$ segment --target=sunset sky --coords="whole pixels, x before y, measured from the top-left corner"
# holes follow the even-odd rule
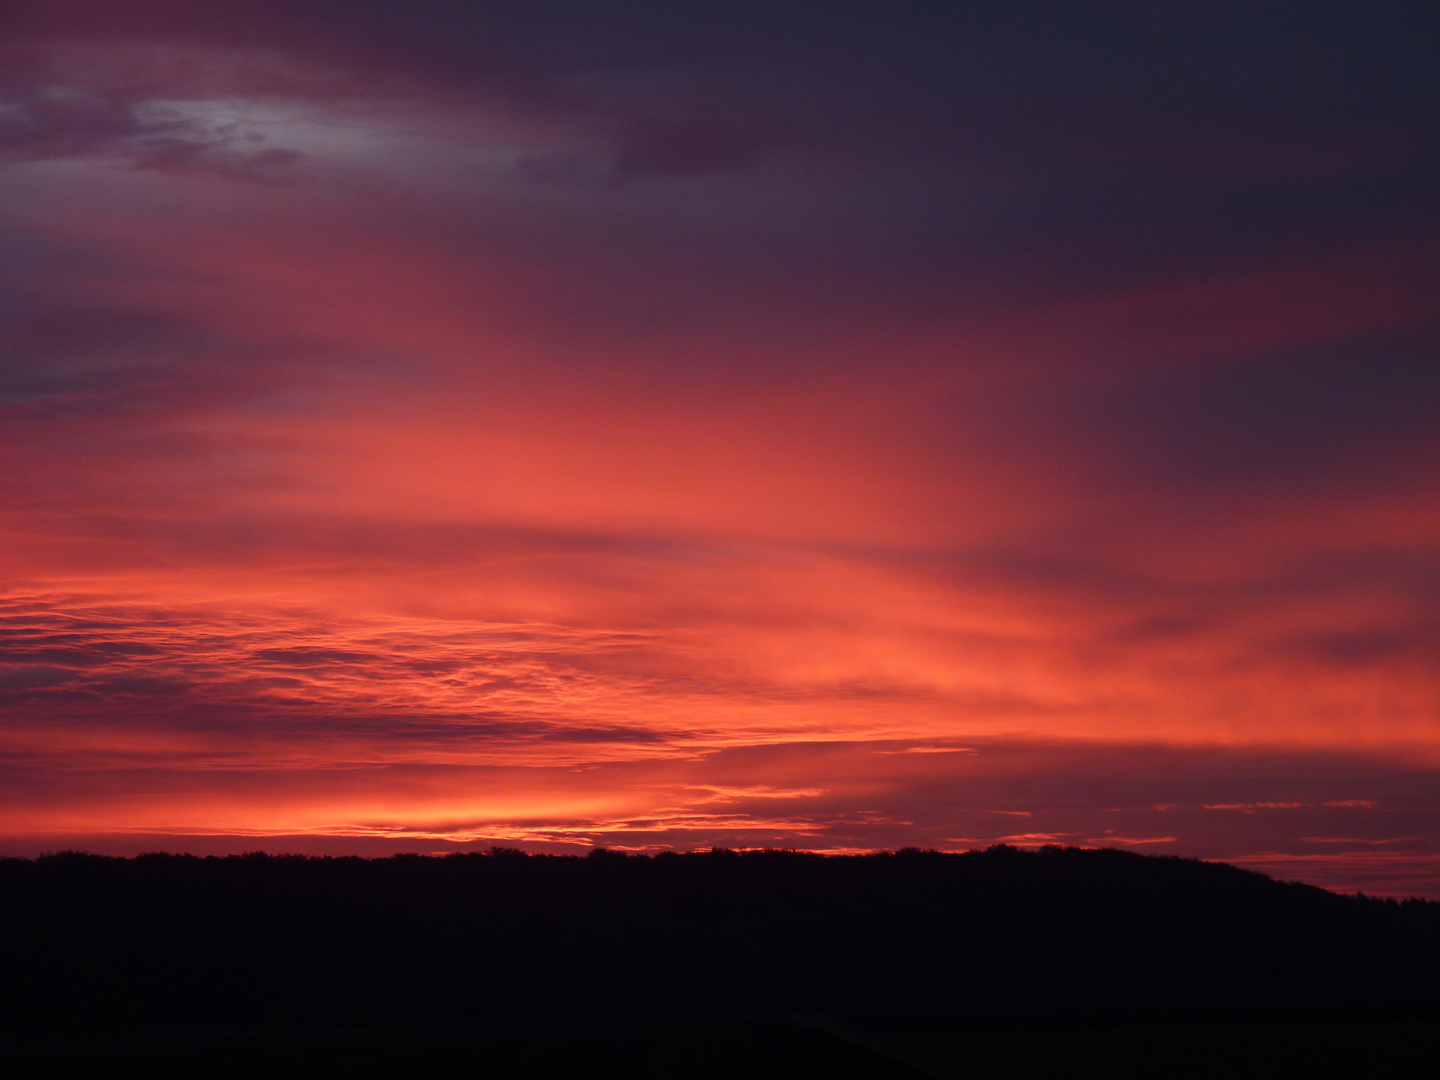
[[[450,851],[500,844],[552,851],[773,846],[835,851],[1055,842],[1214,858],[1344,890],[1440,897],[1440,16],[1434,3],[606,2],[526,0],[0,0],[0,851]]]

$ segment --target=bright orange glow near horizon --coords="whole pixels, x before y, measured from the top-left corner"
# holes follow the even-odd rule
[[[0,27],[0,583],[0,850],[450,850],[495,842],[558,850],[781,846],[833,851],[1063,842],[1224,859],[1343,889],[1440,896],[1440,391],[1433,85],[1423,34],[1331,27],[1241,57],[1217,37],[1138,20],[1048,75],[1044,35],[1000,17],[985,29],[876,13],[906,60],[867,30],[749,12],[757,36],[639,10],[601,29],[556,12],[409,15],[383,2],[356,12],[232,0],[202,7],[124,0],[111,4],[18,4]],[[1245,86],[1245,119],[1204,74],[1213,67]],[[1122,93],[1106,54],[1138,59]],[[1006,56],[1023,78],[964,58]]]

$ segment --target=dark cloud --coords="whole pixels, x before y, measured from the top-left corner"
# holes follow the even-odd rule
[[[585,3],[280,3],[254,0],[203,5],[135,2],[108,5],[20,4],[9,35],[17,48],[34,39],[208,41],[212,47],[268,48],[353,72],[352,94],[405,93],[405,86],[505,103],[577,126],[612,143],[619,171],[680,177],[745,167],[766,147],[784,148],[854,166],[879,162],[990,173],[1028,193],[1023,220],[1043,224],[1033,200],[1048,199],[1055,215],[1101,228],[1124,205],[1138,230],[1154,231],[1163,201],[1204,231],[1283,228],[1297,218],[1309,229],[1350,209],[1373,214],[1379,184],[1401,185],[1432,208],[1440,87],[1431,62],[1440,27],[1424,3],[1389,5],[1383,15],[1358,2],[1308,5],[1302,18],[1289,5],[1107,4],[1080,9],[1060,3],[793,4],[729,3],[685,10],[654,2],[612,4],[601,11]],[[55,139],[115,136],[135,127],[125,105],[98,100],[46,111]]]
[[[252,146],[232,129],[207,127],[170,111],[147,112],[145,98],[126,98],[102,82],[98,85],[72,84],[7,87],[0,83],[0,163],[31,162],[84,157],[101,157],[128,163],[136,168],[175,173],[198,172],[257,182],[288,182],[294,179],[294,167],[304,156],[293,148]]]
[[[1301,659],[1321,665],[1360,668],[1389,665],[1399,662],[1419,662],[1428,666],[1440,661],[1440,627],[1408,625],[1397,619],[1398,625],[1392,628],[1349,629],[1305,635],[1282,644],[1281,649]]]
[[[116,144],[139,135],[143,126],[128,103],[99,96],[82,89],[24,87],[0,97],[0,160],[43,160],[49,158],[81,156],[107,150]]]
[[[0,672],[0,683],[9,689],[28,689],[54,686],[73,681],[78,677],[73,671],[64,668],[27,665],[7,665]]]
[[[1151,375],[1141,373],[1080,416],[1085,429],[1123,440],[1122,457],[1151,480],[1169,486],[1222,488],[1229,491],[1292,489],[1319,491],[1402,488],[1435,479],[1430,465],[1440,448],[1435,421],[1440,415],[1440,329],[1421,336],[1402,338],[1381,336]]]
[[[648,175],[682,177],[744,168],[756,162],[763,146],[762,139],[753,132],[738,126],[719,124],[692,124],[678,126],[656,125],[633,134],[622,147],[615,164],[616,175],[620,178]]]

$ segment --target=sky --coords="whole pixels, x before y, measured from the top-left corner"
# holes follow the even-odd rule
[[[374,854],[512,846],[553,851],[784,847],[831,852],[1061,843],[1217,859],[1346,891],[1440,897],[1440,70],[1440,14],[1432,3],[660,2],[656,0],[0,0],[0,853],[266,850]]]

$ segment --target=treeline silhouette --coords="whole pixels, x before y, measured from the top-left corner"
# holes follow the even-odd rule
[[[77,854],[0,860],[0,991],[6,1023],[210,1028],[457,1024],[535,1019],[729,1012],[863,1014],[969,1010],[975,1012],[1155,1007],[1388,1005],[1440,1001],[1440,904],[1343,896],[1218,864],[1113,851],[1049,848],[1028,852],[1002,846],[962,855],[915,851],[838,858],[773,850],[629,856],[597,850],[588,857],[528,855],[516,851],[375,859],[253,855],[220,858],[156,854],[126,859]]]

